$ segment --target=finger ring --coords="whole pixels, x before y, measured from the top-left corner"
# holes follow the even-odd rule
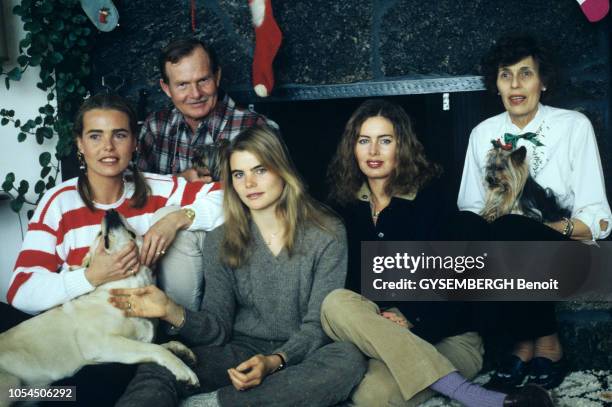
[[[134,274],[134,271],[132,267],[129,267],[131,268],[127,268],[129,269],[127,270],[129,274]]]
[[[160,256],[158,255],[162,254],[162,251],[158,251],[157,250],[156,255]]]
[[[129,302],[128,301],[127,306],[127,307],[129,311],[132,307],[131,303]]]
[[[166,253],[165,250],[161,250],[160,252],[162,255]]]
[[[130,270],[132,270],[132,274],[135,275],[137,271],[138,270],[132,269]]]

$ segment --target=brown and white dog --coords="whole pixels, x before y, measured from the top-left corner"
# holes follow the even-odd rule
[[[0,335],[0,405],[7,404],[7,389],[21,384],[42,386],[72,375],[86,365],[110,362],[129,364],[153,362],[165,367],[175,375],[176,379],[195,386],[199,385],[196,375],[176,354],[191,362],[195,362],[195,356],[184,344],[174,341],[161,345],[152,344],[154,333],[154,322],[144,318],[125,317],[122,311],[112,306],[108,301],[110,288],[138,288],[154,283],[151,271],[147,266],[141,266],[137,273],[124,279],[103,284],[91,292],[25,321]],[[142,241],[128,227],[124,219],[115,210],[109,210],[102,221],[101,231],[91,247],[85,262],[91,260],[99,244],[104,244],[107,253],[118,252],[134,239],[140,247]]]
[[[500,217],[509,214],[518,214],[526,216],[541,222],[553,222],[571,216],[571,212],[560,206],[554,192],[549,188],[542,188],[530,175],[527,159],[527,151],[525,147],[520,147],[512,152],[498,147],[494,142],[494,148],[490,150],[487,156],[485,179],[487,190],[486,189],[485,205],[481,213],[482,217],[490,223]]]

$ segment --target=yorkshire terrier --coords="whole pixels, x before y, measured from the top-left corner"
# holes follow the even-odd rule
[[[488,155],[485,180],[487,185],[486,202],[481,214],[489,223],[504,215],[509,214],[520,214],[534,219],[541,222],[552,222],[560,220],[565,217],[570,217],[570,211],[560,206],[552,190],[541,186],[530,176],[528,163],[526,159],[526,147],[521,147],[513,151],[508,151],[495,145]]]
[[[220,163],[226,149],[229,145],[229,141],[224,139],[220,139],[210,145],[199,146],[195,148],[192,157],[192,163],[194,170],[195,168],[199,176],[210,176],[213,181],[219,181],[221,168]]]

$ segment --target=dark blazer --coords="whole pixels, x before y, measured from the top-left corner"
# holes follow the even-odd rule
[[[361,241],[409,241],[446,240],[448,219],[456,209],[454,201],[447,199],[446,185],[439,180],[425,187],[414,197],[403,196],[393,197],[390,203],[379,215],[376,226],[372,221],[368,187],[361,189],[355,202],[346,206],[334,207],[344,220],[347,231],[349,246],[349,255],[347,281],[346,287],[356,292],[361,293],[360,278]],[[411,331],[431,343],[436,343],[444,338],[473,330],[471,305],[467,303],[453,302],[376,302],[382,308],[397,307],[414,326]]]

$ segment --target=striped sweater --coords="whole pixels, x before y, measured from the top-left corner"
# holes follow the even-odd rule
[[[145,173],[145,178],[152,192],[143,208],[130,207],[130,198],[134,192],[134,183],[126,182],[123,195],[116,203],[105,205],[96,203],[96,210],[91,212],[80,197],[77,188],[77,178],[65,181],[47,192],[38,205],[30,222],[21,250],[17,259],[7,295],[8,302],[24,312],[37,313],[67,302],[71,299],[89,292],[95,288],[86,278],[82,262],[100,229],[101,222],[106,210],[115,209],[124,217],[136,233],[142,235],[151,227],[154,212],[161,207],[173,205],[192,208],[197,215],[188,230],[211,230],[223,223],[222,204],[222,191],[219,183],[186,182],[183,178]]]

